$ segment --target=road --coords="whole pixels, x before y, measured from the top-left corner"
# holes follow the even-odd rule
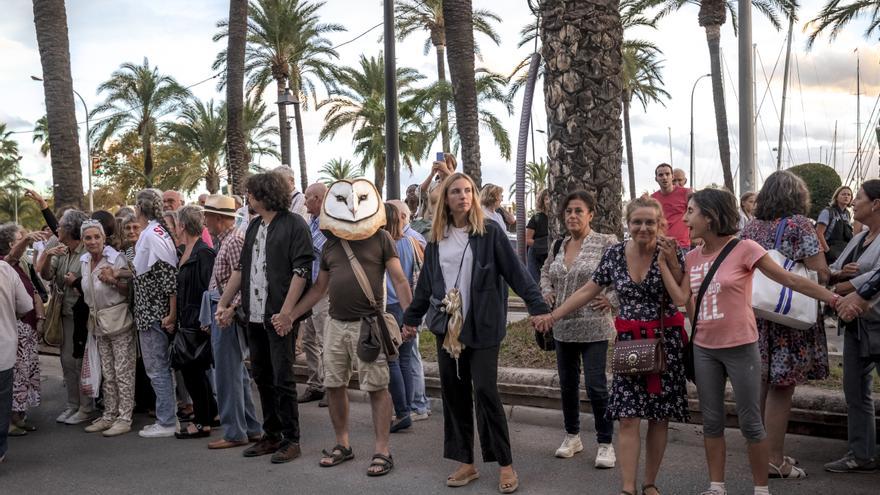
[[[83,432],[81,427],[58,425],[53,420],[62,406],[63,389],[56,357],[44,357],[43,405],[31,413],[38,431],[21,438],[11,438],[8,462],[0,466],[0,494],[64,493],[69,494],[195,494],[208,493],[311,494],[354,493],[411,494],[474,494],[497,493],[497,471],[493,465],[478,465],[483,477],[467,487],[453,490],[445,487],[445,478],[454,468],[454,463],[442,459],[442,417],[439,410],[429,420],[417,423],[408,431],[392,435],[392,450],[397,467],[384,478],[366,478],[365,471],[371,451],[371,428],[368,404],[352,401],[354,461],[330,469],[317,466],[321,449],[330,447],[334,442],[327,411],[312,403],[300,408],[303,457],[284,465],[271,465],[268,458],[244,459],[240,449],[208,451],[205,440],[141,439],[134,433],[111,439]],[[552,456],[562,437],[561,426],[513,421],[510,426],[516,468],[521,478],[521,494],[618,494],[620,474],[615,470],[595,470],[591,463],[595,445],[590,431],[583,436],[588,451],[565,461]],[[788,453],[798,457],[811,476],[805,481],[771,481],[773,494],[877,494],[880,475],[832,475],[821,470],[821,464],[845,452],[845,442],[791,435]],[[658,484],[666,494],[697,494],[707,485],[699,428],[688,425],[674,425]],[[738,430],[728,430],[728,487],[731,494],[752,494],[743,443]],[[147,416],[135,416],[136,429],[147,423]],[[584,429],[591,429],[590,421],[584,421]]]

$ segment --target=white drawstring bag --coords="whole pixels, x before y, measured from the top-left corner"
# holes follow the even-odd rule
[[[756,270],[753,277],[752,298],[752,306],[757,317],[796,329],[803,330],[809,329],[816,324],[818,313],[818,301],[806,295],[794,291],[790,288],[781,285],[765,276],[760,270]],[[784,256],[779,250],[787,221],[787,217],[781,219],[777,228],[774,249],[768,251],[767,255],[786,270],[794,274],[817,282],[817,273],[808,269],[802,263],[792,260]]]
[[[99,395],[102,377],[101,362],[96,339],[92,332],[89,332],[83,357],[80,381],[80,388],[83,395],[96,399]]]

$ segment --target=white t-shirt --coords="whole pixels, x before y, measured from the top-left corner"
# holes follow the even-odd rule
[[[457,228],[449,226],[446,231],[446,235],[438,244],[438,251],[441,270],[443,274],[445,287],[447,292],[456,286],[456,279],[458,278],[458,288],[461,294],[462,302],[462,314],[465,319],[467,315],[470,303],[470,290],[473,264],[474,260],[472,247],[468,245],[469,237],[468,228]]]
[[[487,218],[496,222],[500,226],[503,231],[507,232],[507,226],[502,215],[499,212],[491,210],[484,206],[483,208],[484,214]]]
[[[33,309],[33,296],[27,292],[17,272],[7,262],[0,262],[0,372],[13,368],[16,362],[18,345],[18,337],[17,316],[26,314]]]

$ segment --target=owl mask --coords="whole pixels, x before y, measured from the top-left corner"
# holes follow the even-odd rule
[[[324,198],[319,221],[321,230],[328,230],[334,235],[342,239],[353,241],[365,239],[370,237],[386,224],[386,216],[384,206],[379,193],[373,183],[365,179],[338,180],[330,186]]]

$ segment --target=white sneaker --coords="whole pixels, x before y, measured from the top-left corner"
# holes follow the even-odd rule
[[[177,426],[163,426],[156,423],[145,426],[139,433],[139,436],[143,438],[156,438],[173,437],[175,433],[178,429]]]
[[[555,451],[555,456],[561,458],[571,458],[577,453],[583,451],[583,445],[579,434],[566,434],[561,446]]]
[[[77,425],[86,422],[93,416],[89,413],[83,412],[82,410],[78,410],[69,416],[64,420],[64,424],[69,425]]]
[[[101,434],[105,437],[112,437],[124,434],[129,432],[131,428],[130,422],[122,420],[118,420],[108,429]]]
[[[431,413],[429,412],[422,413],[412,412],[410,415],[412,421],[423,421],[429,419]]]
[[[61,412],[59,416],[56,418],[56,422],[59,423],[65,423],[65,422],[69,417],[77,412],[77,409],[73,408],[66,408],[65,410]]]
[[[595,468],[606,469],[614,468],[616,463],[616,457],[614,448],[612,444],[599,444],[595,461]]]
[[[100,418],[92,422],[93,423],[85,428],[85,432],[90,433],[102,432],[109,429],[113,426],[113,421],[100,417]]]

